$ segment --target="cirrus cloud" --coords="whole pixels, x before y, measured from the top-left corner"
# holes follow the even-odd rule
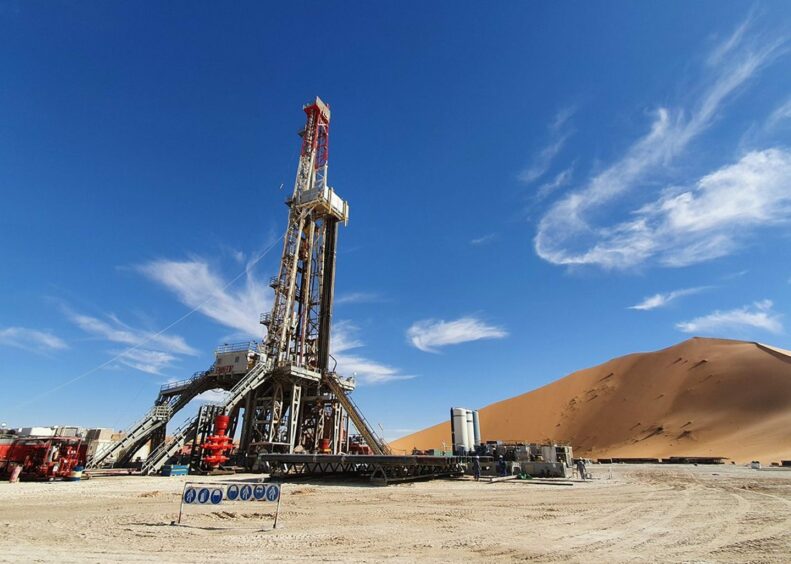
[[[408,341],[417,348],[425,352],[436,352],[439,347],[486,339],[495,339],[507,337],[508,333],[505,329],[491,325],[473,317],[465,317],[450,321],[429,319],[416,322],[409,327],[406,333]]]
[[[38,330],[15,326],[0,329],[0,345],[8,346],[25,350],[36,352],[45,352],[49,350],[61,350],[69,348],[67,343],[62,339],[49,331]]]
[[[773,222],[782,215],[770,209],[778,202],[785,204],[785,197],[779,194],[784,186],[787,190],[788,151],[782,148],[749,151],[738,161],[703,176],[690,188],[667,188],[651,201],[633,211],[627,219],[598,226],[596,219],[637,188],[645,188],[649,177],[664,171],[673,160],[683,154],[690,143],[710,128],[726,101],[737,93],[761,70],[781,54],[784,39],[760,43],[746,39],[749,19],[733,34],[714,50],[709,60],[710,76],[704,80],[699,98],[687,108],[659,108],[648,133],[630,146],[624,154],[582,186],[554,203],[540,220],[534,241],[535,252],[543,259],[558,265],[594,265],[605,268],[629,268],[651,261],[667,266],[682,266],[722,256],[737,248],[736,231]],[[759,199],[742,210],[734,209],[733,202],[717,198],[723,195],[734,196],[739,205],[745,201],[745,192]]]
[[[758,329],[777,334],[783,332],[783,326],[781,320],[781,315],[773,311],[773,302],[769,300],[763,300],[748,306],[724,311],[716,310],[710,314],[675,324],[678,330],[688,333],[708,333],[735,330]]]
[[[645,298],[642,302],[629,307],[628,309],[647,311],[663,307],[675,300],[682,297],[699,293],[710,287],[696,287],[672,291],[665,293],[658,293]]]

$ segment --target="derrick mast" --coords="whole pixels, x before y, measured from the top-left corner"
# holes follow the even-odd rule
[[[263,348],[274,366],[289,364],[313,370],[326,370],[329,364],[330,326],[334,286],[335,254],[338,222],[348,222],[348,206],[328,184],[329,129],[330,108],[318,98],[304,106],[306,125],[300,133],[302,142],[293,193],[287,201],[289,215],[279,273],[271,282],[275,295],[271,313],[262,319],[268,330]]]
[[[295,450],[324,453],[338,453],[348,448],[349,417],[358,430],[374,444],[372,448],[381,450],[379,442],[346,393],[354,388],[353,381],[339,379],[330,365],[330,336],[334,290],[336,249],[339,223],[348,221],[349,207],[328,184],[330,108],[318,97],[303,107],[306,117],[293,192],[286,202],[289,212],[278,275],[271,279],[274,296],[271,312],[262,316],[261,321],[268,329],[263,345],[263,356],[271,376],[268,385],[252,393],[245,406],[245,421],[241,447],[249,452],[291,452]]]

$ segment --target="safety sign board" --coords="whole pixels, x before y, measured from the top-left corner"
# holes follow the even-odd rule
[[[277,525],[281,496],[281,484],[259,482],[255,483],[223,482],[187,482],[182,493],[178,521],[174,522],[180,524],[186,506],[216,506],[230,502],[253,502],[276,503],[274,529]]]
[[[207,487],[196,488],[191,486],[185,488],[183,496],[183,504],[205,504],[210,503],[216,505],[228,501],[258,501],[275,502],[279,500],[280,494],[280,487],[275,484],[257,484],[253,485],[245,484],[240,487],[236,484],[217,484],[215,488]]]

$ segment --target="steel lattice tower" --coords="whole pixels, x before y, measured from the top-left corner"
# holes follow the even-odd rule
[[[293,193],[287,201],[289,214],[278,275],[270,281],[275,295],[271,312],[262,316],[261,321],[268,329],[263,345],[264,359],[271,373],[271,391],[263,386],[247,397],[241,447],[249,452],[288,452],[301,451],[337,454],[348,449],[348,416],[375,452],[386,452],[386,446],[372,431],[346,394],[354,388],[354,381],[338,379],[330,365],[331,324],[334,290],[336,251],[339,223],[348,221],[349,207],[328,184],[330,108],[318,98],[303,107],[306,117]]]

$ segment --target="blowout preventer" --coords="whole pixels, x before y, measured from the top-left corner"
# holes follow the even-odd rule
[[[225,454],[233,448],[232,438],[226,435],[230,420],[230,417],[226,415],[219,415],[215,417],[214,426],[214,433],[206,438],[206,442],[201,445],[201,449],[204,454],[202,458],[203,465],[210,470],[215,469],[230,458]]]

